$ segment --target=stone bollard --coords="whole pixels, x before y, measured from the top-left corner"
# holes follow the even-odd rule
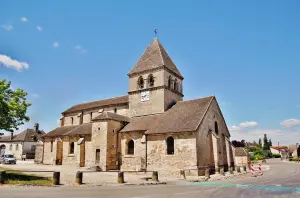
[[[238,166],[236,167],[237,173],[241,173],[240,166]]]
[[[76,178],[75,183],[80,185],[83,184],[83,172],[79,171],[76,173]]]
[[[220,175],[224,176],[225,175],[224,171],[224,167],[221,167],[220,170]]]
[[[220,173],[220,169],[221,168],[217,167],[215,169],[215,174],[219,174]]]
[[[233,167],[230,167],[229,170],[230,174],[234,174],[233,169]]]
[[[210,178],[210,169],[208,168],[206,168],[205,172],[205,176],[206,178]]]
[[[158,172],[157,171],[153,171],[152,177],[152,181],[158,182]]]
[[[180,176],[182,179],[186,179],[185,171],[184,170],[180,170]]]
[[[246,170],[246,166],[243,166],[243,171],[246,172],[248,172]]]
[[[118,172],[118,183],[124,183],[124,172]]]
[[[56,185],[60,185],[60,172],[53,172],[53,184]]]
[[[7,180],[7,176],[6,171],[0,171],[0,184],[5,184]]]

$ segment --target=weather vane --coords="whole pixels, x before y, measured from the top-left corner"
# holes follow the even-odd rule
[[[158,29],[156,29],[154,30],[155,36],[156,38],[158,33],[158,31],[157,33]]]

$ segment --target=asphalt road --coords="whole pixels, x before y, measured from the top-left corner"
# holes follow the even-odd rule
[[[228,197],[232,198],[239,197],[237,198],[278,197],[300,197],[300,164],[283,163],[277,160],[271,160],[266,162],[271,166],[271,170],[258,177],[250,177],[250,175],[241,176],[227,180],[219,181],[211,183],[191,183],[183,182],[170,185],[148,186],[133,186],[111,187],[55,187],[51,188],[37,187],[24,187],[20,188],[2,187],[0,189],[0,197],[9,198],[22,198],[26,197],[37,198],[65,198],[69,197],[76,198],[91,198],[98,197],[113,198],[117,197],[132,198],[189,198],[193,197],[206,198],[223,198]]]

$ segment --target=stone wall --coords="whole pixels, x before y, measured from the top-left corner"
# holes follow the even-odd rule
[[[121,169],[124,170],[131,170],[135,171],[143,169],[147,168],[146,167],[146,142],[145,137],[143,132],[130,132],[126,133],[120,133],[121,139],[121,146],[122,160],[122,164]],[[133,140],[134,142],[134,155],[128,155],[127,152],[127,144],[129,140]]]
[[[140,76],[142,76],[144,80],[144,88],[148,88],[147,80],[149,75],[152,74],[154,78],[154,86],[160,86],[164,85],[164,72],[163,70],[159,70],[157,71],[148,73],[141,75],[136,75],[133,77],[129,78],[129,92],[134,91],[139,89],[138,84],[138,80]]]
[[[39,164],[43,163],[43,157],[44,145],[42,141],[40,141],[36,144],[35,155],[34,163]]]
[[[52,165],[54,165],[55,164],[56,156],[57,143],[55,139],[56,138],[52,138],[46,137],[44,140],[44,157],[43,164]],[[53,144],[51,144],[51,141],[53,141]],[[52,146],[52,150],[51,148]]]
[[[196,139],[196,132],[181,132],[179,133],[173,133],[153,135],[147,135],[147,170],[152,170],[177,171],[179,174],[179,170],[186,169],[196,169],[197,167]],[[167,155],[167,148],[166,139],[171,135],[174,139],[174,155]]]

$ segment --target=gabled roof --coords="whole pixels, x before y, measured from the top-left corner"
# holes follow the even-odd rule
[[[95,101],[90,102],[86,103],[83,103],[75,105],[63,112],[63,114],[65,113],[69,113],[79,111],[95,108],[99,107],[100,108],[106,106],[110,106],[124,104],[128,104],[129,99],[127,94],[126,96],[121,96],[107,99]]]
[[[114,113],[108,112],[104,112],[102,113],[98,116],[92,119],[94,120],[91,121],[104,120],[113,120],[117,121],[130,122],[130,118],[126,116],[121,115]]]
[[[36,132],[35,133],[34,129],[26,129],[26,130],[16,135],[14,135],[12,140],[11,141],[10,136],[3,136],[0,138],[0,142],[5,142],[7,141],[12,142],[16,141],[25,142],[35,142],[34,138],[33,140],[33,136],[34,136]],[[45,132],[43,130],[39,130],[37,136],[37,140],[40,140],[43,134],[44,136]]]
[[[146,131],[146,134],[156,134],[172,132],[183,132],[196,131],[201,123],[211,103],[215,96],[210,96],[208,97],[186,101],[180,101],[176,103],[173,107],[164,113],[153,116],[149,116],[135,117],[131,118],[131,122],[125,127],[120,132],[139,131]]]
[[[244,148],[240,147],[235,147],[234,152],[235,152],[235,156],[248,156],[249,154]]]
[[[145,51],[135,65],[130,71],[128,74],[129,75],[135,74],[140,72],[149,70],[164,66],[182,78],[184,78],[183,77],[172,60],[169,56],[166,51],[157,38],[155,38]]]
[[[49,137],[64,136],[69,135],[67,136],[76,135],[88,135],[92,133],[92,123],[84,123],[86,124],[77,125],[67,126],[59,127],[51,131],[43,136],[44,137]]]

